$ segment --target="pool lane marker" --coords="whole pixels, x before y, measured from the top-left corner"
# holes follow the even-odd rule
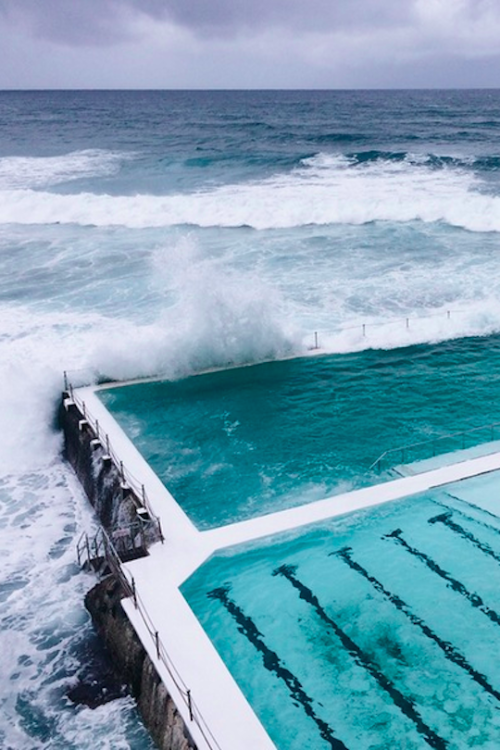
[[[352,547],[345,547],[328,555],[342,560],[353,570],[366,579],[369,583],[401,612],[430,639],[436,643],[443,652],[445,657],[469,674],[475,682],[496,699],[500,702],[500,692],[491,685],[486,677],[475,669],[467,660],[462,653],[451,644],[438,636],[423,620],[413,613],[409,605],[398,596],[386,589],[380,581],[373,576],[361,565],[352,558]]]
[[[429,524],[441,523],[458,535],[471,543],[485,554],[489,556],[499,563],[500,561],[500,557],[487,543],[483,542],[457,523],[452,518],[452,512],[450,511],[438,515],[428,520]]]
[[[478,609],[497,625],[500,625],[500,615],[495,611],[489,608],[478,594],[474,592],[470,592],[461,582],[454,578],[446,571],[442,568],[429,556],[408,544],[408,543],[402,536],[402,529],[397,529],[392,532],[382,537],[382,539],[392,540],[399,544],[413,556],[420,560],[434,573],[435,573],[447,582],[452,589],[467,599],[472,606]]]
[[[255,624],[229,596],[229,587],[223,586],[206,593],[209,598],[220,601],[237,623],[238,629],[261,654],[265,668],[284,681],[290,692],[292,699],[301,705],[308,717],[314,721],[318,728],[321,736],[333,750],[348,750],[345,744],[335,736],[331,727],[315,713],[313,706],[313,699],[308,696],[297,677],[286,667],[282,663],[280,657],[266,645],[260,632]]]
[[[276,569],[272,574],[284,576],[298,591],[300,598],[310,604],[319,616],[334,632],[341,642],[344,648],[353,658],[355,662],[375,678],[380,687],[390,696],[396,706],[401,710],[404,715],[414,723],[420,735],[425,739],[429,746],[438,750],[443,750],[448,747],[448,743],[440,737],[429,727],[425,723],[416,709],[412,700],[403,695],[393,684],[377,667],[362,650],[340,627],[325,611],[312,591],[295,576],[297,566],[291,565],[283,565]]]

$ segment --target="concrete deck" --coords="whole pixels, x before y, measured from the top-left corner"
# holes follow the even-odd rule
[[[275,747],[180,592],[179,587],[201,564],[217,550],[287,531],[355,511],[376,506],[437,487],[500,469],[500,452],[466,460],[415,475],[327,498],[323,500],[207,531],[199,531],[190,520],[117,423],[98,397],[94,388],[82,388],[75,391],[79,401],[84,401],[88,412],[108,435],[115,452],[140,484],[144,484],[153,511],[160,518],[166,543],[154,545],[148,557],[123,565],[129,575],[133,576],[137,592],[176,669],[190,689],[194,703],[210,729],[217,743],[208,742],[192,721],[183,697],[171,676],[156,656],[155,644],[132,600],[124,601],[124,607],[142,642],[151,657],[200,749],[219,747],[223,750],[269,750]]]

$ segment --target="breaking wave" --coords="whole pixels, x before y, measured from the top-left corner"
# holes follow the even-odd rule
[[[122,160],[128,156],[122,153],[95,149],[89,149],[58,156],[39,157],[13,156],[0,158],[0,188],[4,190],[11,190],[31,188],[45,188],[78,179],[92,177],[101,177],[114,174],[119,170]]]
[[[438,170],[423,157],[385,158],[369,156],[362,164],[346,156],[321,154],[303,160],[301,166],[290,172],[257,181],[231,184],[195,192],[160,196],[142,194],[116,197],[91,193],[64,195],[30,189],[1,191],[0,223],[39,224],[58,223],[101,226],[119,225],[131,228],[162,227],[185,225],[233,227],[247,226],[257,229],[291,228],[307,225],[349,224],[358,225],[374,222],[439,222],[477,232],[500,231],[500,197],[481,191],[485,185],[469,170],[446,167]],[[55,170],[50,179],[61,178],[62,171]]]

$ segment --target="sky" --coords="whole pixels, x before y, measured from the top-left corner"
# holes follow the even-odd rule
[[[0,0],[0,89],[93,88],[153,88],[176,89],[195,88],[459,88],[500,86],[500,0]]]

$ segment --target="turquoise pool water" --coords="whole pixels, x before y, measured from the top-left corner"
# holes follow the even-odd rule
[[[282,361],[202,375],[175,382],[152,382],[100,390],[100,397],[198,528],[208,528],[289,507],[381,480],[378,474],[371,474],[368,467],[387,449],[500,420],[496,374],[500,369],[500,336],[471,338],[388,351],[376,350],[344,355],[331,355]],[[466,438],[470,443],[491,439],[488,431]]]
[[[496,473],[311,527],[300,533],[272,538],[264,543],[238,547],[213,557],[184,584],[183,593],[279,750],[369,750],[443,748],[478,748],[498,750],[500,743],[500,519],[491,513],[500,504],[500,475]]]

